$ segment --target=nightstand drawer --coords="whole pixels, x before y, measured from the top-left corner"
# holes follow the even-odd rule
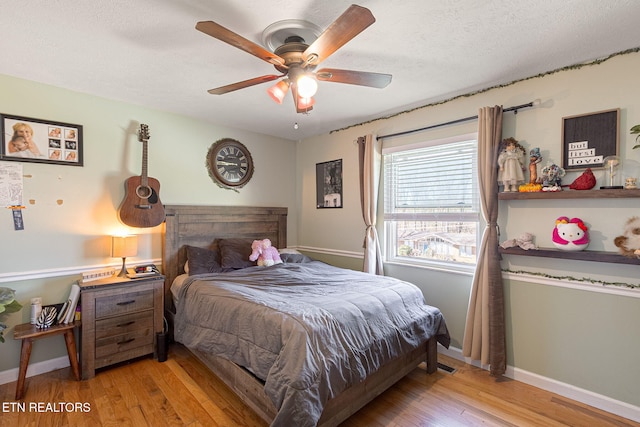
[[[127,351],[139,347],[151,345],[151,352],[153,352],[153,347],[154,335],[152,327],[138,329],[133,331],[96,340],[95,354],[97,359],[118,353]],[[141,355],[149,353],[144,351]]]
[[[102,319],[95,322],[95,335],[98,340],[112,336],[119,335],[141,329],[147,329],[151,330],[153,328],[154,314],[153,310],[146,310],[146,311],[122,315],[120,316]]]
[[[139,311],[154,308],[154,297],[153,290],[146,290],[148,291],[136,292],[132,292],[124,294],[105,297],[98,297],[95,301],[95,306],[96,318],[101,318]]]

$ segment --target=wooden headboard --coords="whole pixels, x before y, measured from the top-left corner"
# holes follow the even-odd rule
[[[287,217],[288,209],[284,207],[217,206],[175,205],[164,205],[166,219],[163,232],[162,272],[165,276],[165,310],[171,309],[172,302],[170,287],[175,277],[184,273],[184,265],[187,259],[185,245],[207,248],[211,246],[217,238],[228,238],[232,237],[258,239],[270,238],[274,247],[285,248],[287,244]]]

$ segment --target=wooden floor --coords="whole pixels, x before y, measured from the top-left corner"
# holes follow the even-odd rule
[[[173,344],[167,361],[160,363],[150,357],[100,371],[93,380],[79,382],[72,380],[70,367],[27,379],[25,401],[14,401],[16,382],[0,385],[0,427],[52,426],[245,426],[249,427],[266,425],[181,345]],[[344,423],[342,427],[412,426],[639,426],[639,424],[512,380],[495,380],[485,371],[441,355],[440,361],[457,369],[453,375],[440,370],[434,375],[427,375],[422,365]]]

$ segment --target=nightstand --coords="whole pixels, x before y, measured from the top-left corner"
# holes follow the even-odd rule
[[[81,361],[82,379],[94,378],[96,369],[156,352],[156,334],[163,331],[163,313],[164,275],[154,275],[147,277],[131,279],[114,276],[106,279],[81,284]]]

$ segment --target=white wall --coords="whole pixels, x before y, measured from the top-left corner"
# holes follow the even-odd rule
[[[479,107],[495,105],[516,106],[539,99],[543,102],[539,108],[523,110],[516,114],[504,113],[503,138],[513,136],[527,148],[540,147],[546,161],[561,162],[562,117],[620,108],[620,155],[624,162],[625,175],[639,176],[640,149],[633,152],[634,136],[629,135],[629,128],[640,122],[638,71],[640,67],[640,53],[615,56],[600,64],[546,75],[380,120],[303,141],[298,150],[299,178],[302,186],[298,244],[332,256],[361,254],[364,229],[359,203],[357,148],[354,143],[357,137],[370,133],[385,135],[477,115]],[[624,265],[510,256],[502,262],[503,269],[522,270],[541,274],[530,277],[505,273],[508,361],[512,369],[578,389],[630,407],[640,415],[640,388],[637,356],[640,352],[637,327],[640,323],[640,290],[602,294],[603,286],[589,283],[590,279],[616,281],[638,285],[640,265]],[[638,200],[535,201],[501,202],[499,222],[502,240],[517,237],[526,230],[535,234],[539,246],[552,246],[550,241],[555,219],[561,215],[582,217],[591,226],[593,237],[591,249],[616,252],[612,239],[621,233],[626,219],[640,213]],[[450,327],[454,347],[461,348],[471,280],[471,276],[386,264],[385,273],[417,283],[429,303],[441,308]],[[343,158],[344,178],[344,209],[315,209],[315,163]],[[404,144],[476,131],[477,125],[474,121],[383,141],[383,146]],[[544,274],[556,277],[565,276],[586,280],[576,285],[588,290],[561,287],[557,285],[573,286],[568,279],[548,278]],[[571,183],[579,173],[573,172],[565,177],[564,183]],[[600,186],[602,171],[596,171]]]
[[[2,208],[0,212],[0,285],[16,289],[18,300],[28,306],[31,297],[42,296],[45,304],[62,302],[68,294],[71,283],[79,278],[78,271],[118,264],[122,261],[110,257],[110,234],[125,230],[140,235],[138,255],[127,260],[131,264],[161,259],[161,226],[144,229],[129,228],[118,222],[117,209],[124,197],[124,183],[127,178],[141,173],[142,145],[135,134],[139,123],[149,124],[149,175],[160,181],[160,200],[165,204],[235,205],[280,206],[289,208],[288,243],[296,245],[296,226],[295,142],[205,123],[184,117],[96,97],[6,76],[0,76],[0,113],[82,125],[84,133],[84,167],[78,167],[22,162],[24,177],[24,231],[14,231],[10,210]],[[205,165],[207,150],[217,140],[226,137],[240,140],[250,150],[255,164],[255,172],[251,181],[238,193],[217,187],[208,175]],[[66,355],[63,340],[55,337],[35,344],[31,361],[36,362]],[[17,367],[19,359],[19,342],[11,340],[12,330],[7,330],[7,343],[0,345],[0,372]],[[21,312],[11,315],[8,322],[9,326],[29,321],[29,308],[25,307]]]

